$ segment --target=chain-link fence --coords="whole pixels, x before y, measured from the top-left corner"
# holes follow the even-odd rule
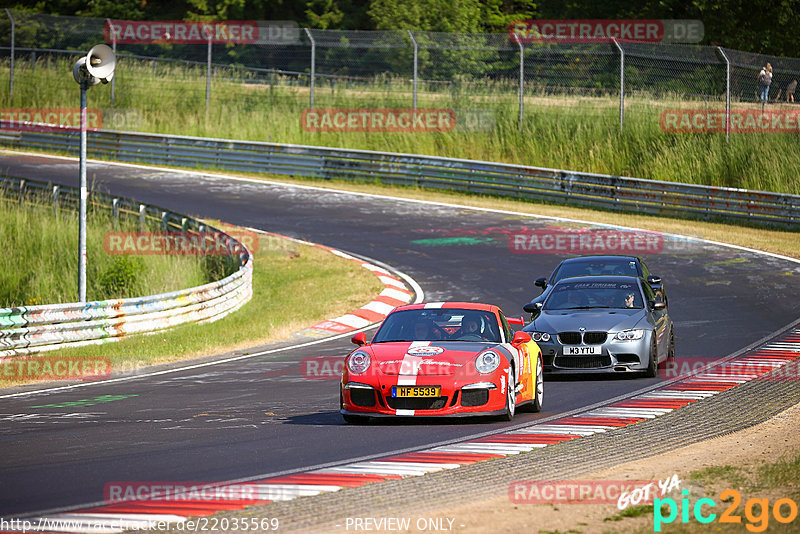
[[[95,44],[106,42],[114,47],[121,65],[131,66],[129,75],[119,68],[110,93],[111,106],[144,77],[170,77],[171,85],[160,89],[186,102],[205,100],[207,110],[227,97],[243,108],[262,105],[260,93],[228,89],[227,82],[276,90],[272,97],[317,108],[361,101],[363,106],[431,107],[444,102],[453,107],[474,109],[489,100],[523,120],[526,106],[535,109],[555,103],[619,115],[621,129],[638,103],[659,109],[701,107],[730,112],[731,100],[742,105],[759,103],[758,72],[769,61],[775,70],[769,99],[783,98],[792,81],[800,78],[800,59],[758,55],[716,47],[689,45],[618,42],[598,43],[521,43],[508,34],[461,34],[402,31],[351,31],[299,29],[291,40],[262,38],[248,44],[185,44],[146,42],[134,44],[111,43],[103,27],[110,21],[94,18],[49,16],[7,9],[0,19],[0,56],[8,70],[9,105],[25,74],[43,63],[57,60],[73,62]],[[206,83],[196,83],[201,73]]]

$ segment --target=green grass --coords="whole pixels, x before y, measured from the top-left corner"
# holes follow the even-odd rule
[[[56,217],[50,205],[21,205],[16,201],[0,196],[0,234],[4,239],[7,253],[0,255],[0,308],[6,307],[75,302],[78,300],[78,216],[74,213],[62,210]],[[110,255],[103,249],[103,237],[108,231],[137,230],[135,226],[115,226],[108,212],[91,210],[87,219],[87,300],[135,297],[178,290],[205,284],[213,279],[207,260],[201,257],[152,255],[148,256]]]
[[[533,93],[526,97],[524,123],[518,125],[518,101],[513,85],[486,81],[462,90],[420,93],[418,106],[464,110],[483,109],[495,114],[495,126],[487,130],[419,133],[315,133],[301,130],[300,114],[309,104],[309,88],[290,85],[286,79],[277,78],[275,85],[233,75],[223,69],[212,84],[210,113],[205,113],[205,74],[203,69],[159,65],[154,76],[152,64],[122,59],[116,71],[116,106],[110,107],[111,87],[99,85],[89,92],[89,107],[102,109],[104,128],[138,131],[427,154],[514,163],[710,185],[800,193],[800,153],[796,149],[799,134],[733,134],[728,144],[723,134],[668,134],[661,131],[658,117],[664,109],[703,108],[725,109],[721,102],[667,100],[656,102],[641,96],[627,98],[624,131],[620,132],[617,97],[551,96]],[[0,96],[0,108],[78,107],[78,89],[71,76],[70,62],[40,61],[34,68],[20,61],[15,72],[15,92],[12,100],[4,90]],[[315,107],[411,107],[411,92],[407,83],[394,80],[372,84],[330,85],[320,78],[317,85]],[[0,70],[0,88],[7,84],[8,70]],[[734,109],[754,106],[734,103]],[[777,105],[770,109],[794,109]]]

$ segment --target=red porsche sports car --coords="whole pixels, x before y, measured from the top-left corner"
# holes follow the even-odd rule
[[[369,417],[390,416],[499,416],[511,421],[517,408],[526,407],[533,411],[541,410],[543,390],[541,350],[526,332],[520,331],[513,334],[508,323],[524,324],[521,319],[507,319],[498,307],[485,304],[453,302],[405,305],[394,309],[386,318],[369,344],[363,331],[351,339],[358,347],[346,357],[340,390],[341,412],[347,423],[365,422]]]

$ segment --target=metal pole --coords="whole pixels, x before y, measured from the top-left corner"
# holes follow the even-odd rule
[[[514,39],[518,45],[520,52],[520,57],[519,64],[520,62],[519,75],[519,90],[518,88],[519,96],[519,124],[522,125],[524,108],[524,48],[518,36],[515,32],[513,35]]]
[[[86,217],[88,193],[87,189],[86,166],[87,138],[87,100],[86,93],[89,86],[89,82],[80,83],[81,98],[80,139],[80,158],[79,162],[80,184],[79,229],[79,276],[78,280],[79,290],[79,302],[86,302]]]
[[[9,91],[9,98],[13,97],[14,66],[15,54],[15,21],[12,15],[10,10],[6,7],[5,11],[10,20],[11,24],[11,36],[10,59]]]
[[[413,52],[413,109],[416,110],[417,106],[417,94],[418,72],[418,44],[413,35],[412,30],[407,30],[409,36],[413,44],[414,49]]]
[[[106,20],[109,27],[109,33],[111,34],[112,42],[112,50],[116,58],[116,32],[113,31],[111,20],[107,18]],[[115,86],[116,76],[111,81],[111,106],[113,107],[115,103]]]
[[[207,73],[206,96],[206,115],[208,115],[210,107],[210,94],[211,86],[212,64],[212,37],[210,34],[208,38],[207,61]]]
[[[731,68],[729,59],[721,47],[717,47],[718,51],[722,56],[726,63],[726,122],[725,126],[726,138],[726,142],[729,141],[730,129],[730,116],[731,112],[730,107],[730,84]]]
[[[304,29],[311,43],[311,67],[310,90],[310,107],[314,109],[315,85],[315,41],[309,29],[304,27]]]
[[[616,39],[612,39],[620,53],[620,102],[619,107],[620,127],[620,131],[622,131],[624,123],[624,64],[625,58],[623,49],[617,41]]]

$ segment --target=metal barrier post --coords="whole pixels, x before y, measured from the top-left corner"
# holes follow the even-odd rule
[[[311,66],[310,89],[310,107],[314,109],[315,85],[315,41],[308,28],[304,28],[305,31],[311,43]]]
[[[143,232],[146,228],[146,205],[140,203],[139,208],[139,214],[138,218],[139,222],[139,230]]]
[[[523,45],[520,41],[518,35],[514,32],[513,37],[518,46],[520,51],[519,68],[519,90],[518,88],[519,96],[519,125],[521,126],[523,121],[524,103],[524,49]]]
[[[407,30],[409,36],[412,42],[413,46],[413,109],[416,110],[417,106],[417,93],[418,71],[418,44],[413,35],[412,30]]]
[[[726,138],[726,142],[729,141],[730,129],[730,114],[731,112],[730,107],[731,103],[730,98],[730,84],[731,68],[729,59],[722,48],[723,47],[717,47],[717,49],[725,61],[726,63],[726,121],[725,128]]]
[[[620,131],[622,131],[624,123],[624,64],[625,60],[624,51],[616,39],[611,39],[619,51],[620,53],[620,98],[619,111]]]
[[[111,20],[107,18],[106,20],[109,27],[109,32],[111,36],[112,40],[112,50],[115,56],[117,51],[116,44],[116,32],[113,31],[112,28]],[[115,87],[116,75],[111,81],[111,98],[110,102],[112,107],[114,106],[115,102]]]
[[[212,37],[210,34],[208,39],[207,60],[207,73],[206,96],[206,116],[208,115],[210,108],[210,92],[211,86],[212,64]]]
[[[11,24],[11,36],[10,59],[9,89],[9,100],[13,97],[14,64],[15,54],[15,20],[12,15],[10,10],[6,7],[5,11],[10,20]]]

